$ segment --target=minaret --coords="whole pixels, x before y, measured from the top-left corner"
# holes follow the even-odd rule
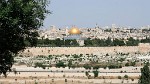
[[[66,26],[65,33],[67,37],[69,34],[68,26],[67,28]]]

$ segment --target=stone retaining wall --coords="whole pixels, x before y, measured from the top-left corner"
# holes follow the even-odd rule
[[[111,47],[30,47],[23,51],[23,55],[24,54],[31,56],[44,55],[57,55],[68,54],[66,55],[73,54],[105,54],[110,53],[108,54],[123,53],[138,53],[136,52],[142,53],[146,53],[150,52],[150,45],[145,44],[141,44],[138,46],[123,46],[119,47],[121,46]]]

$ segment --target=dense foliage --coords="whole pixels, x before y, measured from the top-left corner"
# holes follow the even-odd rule
[[[43,25],[43,21],[45,18],[45,14],[50,13],[48,12],[50,11],[46,10],[47,2],[46,0],[0,0],[0,59],[0,73],[2,73],[6,76],[5,77],[7,76],[6,73],[9,69],[10,71],[13,64],[13,56],[14,56],[21,50],[26,49],[24,48],[28,45],[25,44],[29,44],[31,46],[35,46],[37,41],[38,32],[36,30],[42,26]]]
[[[64,64],[65,63],[61,61],[57,63],[56,66],[56,67],[60,68],[61,67],[65,68],[67,66]]]
[[[150,38],[145,38],[147,39],[143,39],[142,38],[141,43],[150,43]]]
[[[98,77],[99,71],[95,70],[97,71],[93,71],[94,75],[94,79],[96,77]]]
[[[87,64],[85,64],[82,66],[86,69],[91,69],[92,66]]]
[[[128,40],[120,39],[115,39],[111,40],[110,38],[106,39],[89,39],[89,38],[86,40],[84,42],[85,45],[83,46],[88,47],[100,47],[115,46],[138,46],[139,43],[150,43],[150,39],[148,38],[140,40],[136,40],[131,37],[131,38],[126,39]],[[76,40],[64,40],[66,41],[58,39],[54,40],[44,39],[38,39],[38,45],[36,46],[43,47],[78,47],[79,45]]]
[[[145,63],[147,64],[142,68],[141,69],[141,76],[139,80],[139,84],[150,84],[150,76],[149,63]]]
[[[35,63],[35,67],[34,65],[35,69],[36,67],[40,67],[44,69],[48,66],[44,65],[42,64],[44,63]]]

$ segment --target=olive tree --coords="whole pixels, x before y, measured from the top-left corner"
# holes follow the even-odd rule
[[[141,74],[140,78],[138,82],[140,83],[138,84],[150,84],[150,74],[149,63],[145,63],[147,64],[143,66],[145,67],[141,68]]]
[[[9,71],[10,71],[14,61],[13,62],[13,57],[18,54],[18,52],[25,49],[27,45],[33,47],[31,46],[36,46],[36,43],[38,35],[37,29],[43,26],[43,21],[48,13],[50,13],[49,10],[46,9],[47,4],[48,6],[48,1],[46,0],[0,0],[0,74],[4,74],[5,78],[7,75],[5,74]]]

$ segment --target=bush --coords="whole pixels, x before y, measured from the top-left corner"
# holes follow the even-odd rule
[[[105,69],[108,67],[106,66],[102,67]]]
[[[96,77],[98,77],[99,71],[95,70],[97,71],[93,71],[94,75],[94,79]]]
[[[89,74],[86,70],[85,75],[88,76],[89,76]]]
[[[52,79],[52,82],[54,82],[54,79]]]
[[[121,79],[121,76],[118,76],[118,79]]]
[[[67,82],[67,79],[65,79],[65,82]]]
[[[149,62],[147,62],[146,65],[145,64],[143,68],[141,68],[141,75],[139,80],[139,84],[150,84],[150,75]]]
[[[87,64],[86,63],[83,67],[86,69],[91,69],[91,66]]]
[[[60,68],[61,67],[65,68],[67,66],[63,63],[65,62],[60,62],[56,64],[56,67]]]
[[[122,66],[120,64],[118,68],[122,68]]]
[[[130,64],[128,63],[126,63],[125,66],[130,66]]]
[[[93,69],[99,69],[101,67],[97,66],[94,66]]]
[[[120,73],[123,73],[123,71],[120,71]]]
[[[125,75],[124,78],[128,79],[128,75]]]
[[[122,68],[122,66],[114,65],[109,65],[108,68],[111,69]]]
[[[136,62],[131,62],[131,66],[135,66],[136,64]]]
[[[35,67],[40,67],[44,69],[47,67],[41,63],[36,63],[34,64],[35,66],[33,67],[37,68]]]
[[[46,66],[43,65],[42,68],[45,69],[46,69]]]

